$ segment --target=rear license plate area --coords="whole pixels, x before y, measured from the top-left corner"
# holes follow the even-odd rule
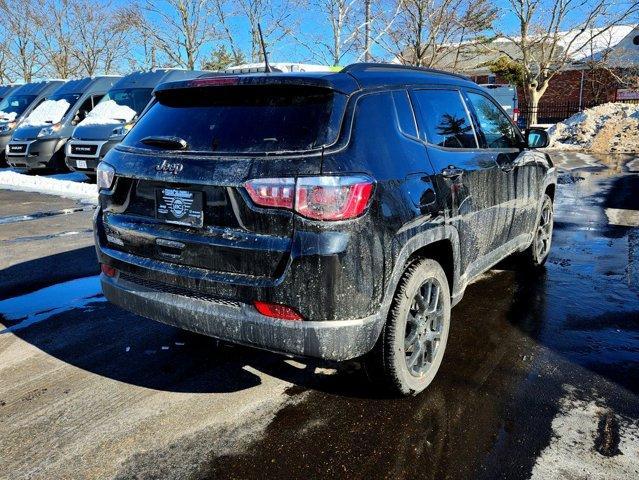
[[[158,188],[155,190],[156,202],[156,218],[167,223],[196,227],[203,227],[203,192],[171,188]]]

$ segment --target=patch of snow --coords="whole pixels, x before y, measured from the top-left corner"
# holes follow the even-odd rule
[[[64,173],[48,175],[47,174],[47,178],[59,180],[66,180],[70,181],[83,183],[87,181],[88,177],[84,174],[80,172],[71,172],[69,173]]]
[[[26,191],[31,191],[46,194],[55,195],[78,200],[93,204],[97,204],[98,196],[97,186],[94,184],[80,183],[76,180],[66,180],[42,176],[21,174],[13,171],[0,171],[0,189],[4,189]]]
[[[619,454],[612,456],[605,456],[598,452],[595,447],[601,417],[609,410],[605,406],[605,401],[599,397],[589,400],[581,399],[582,395],[572,386],[564,386],[566,393],[560,402],[559,412],[552,422],[553,435],[548,446],[542,451],[535,464],[531,476],[531,480],[560,479],[585,479],[600,480],[637,478],[639,461],[639,424],[637,420],[615,414],[619,427]]]
[[[581,150],[604,153],[634,153],[639,152],[639,105],[620,103],[607,103],[583,111],[572,116],[566,120],[550,127],[548,131],[550,138],[550,148],[560,150]]]
[[[118,104],[112,100],[101,102],[92,109],[87,116],[79,125],[85,126],[90,125],[106,125],[111,124],[115,121],[122,121],[126,123],[130,122],[136,115],[136,111],[127,106],[123,106]]]
[[[15,112],[0,112],[0,121],[9,123],[13,121],[17,117],[17,113]]]
[[[69,101],[62,99],[60,100],[46,100],[32,111],[30,115],[25,120],[22,125],[29,127],[45,126],[57,123],[63,118],[70,106]]]

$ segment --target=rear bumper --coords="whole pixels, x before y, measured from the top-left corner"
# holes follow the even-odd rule
[[[348,360],[362,355],[373,349],[385,320],[378,314],[361,319],[322,321],[293,321],[277,320],[261,315],[250,304],[197,298],[155,289],[120,278],[112,278],[101,275],[101,281],[105,297],[113,303],[144,317],[227,341],[293,355],[339,361]]]

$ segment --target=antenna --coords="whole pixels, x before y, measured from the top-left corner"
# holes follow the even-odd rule
[[[264,41],[261,26],[259,22],[258,25],[258,31],[261,45],[264,59],[265,72],[267,73],[271,73],[272,72],[268,59],[265,42]]]

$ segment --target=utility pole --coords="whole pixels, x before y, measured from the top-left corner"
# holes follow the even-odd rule
[[[370,48],[371,30],[371,0],[365,0],[365,41],[364,46],[365,50],[364,55],[364,62],[370,62],[371,60]]]

